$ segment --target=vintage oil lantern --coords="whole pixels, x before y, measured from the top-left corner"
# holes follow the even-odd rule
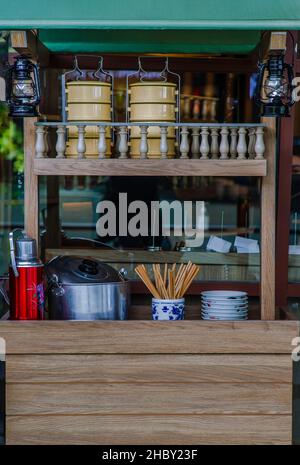
[[[294,104],[293,95],[293,80],[294,76],[293,69],[293,65],[284,62],[284,50],[270,50],[269,54],[265,62],[260,58],[258,66],[258,80],[255,95],[256,104],[260,107],[260,116],[282,117],[289,116],[290,107]],[[292,35],[291,37],[294,47],[294,41]]]
[[[9,116],[14,117],[30,117],[38,115],[36,108],[40,101],[40,84],[38,70],[37,66],[27,58],[22,56],[16,58],[15,62],[8,70],[8,74],[6,88],[7,102],[9,106]]]

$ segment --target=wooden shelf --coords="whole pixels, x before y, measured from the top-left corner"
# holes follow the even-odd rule
[[[191,159],[161,160],[152,160],[108,159],[104,160],[96,159],[85,159],[81,160],[75,159],[60,159],[46,158],[44,159],[35,159],[33,163],[34,170],[34,174],[39,175],[84,175],[107,176],[255,176],[257,177],[266,176],[267,172],[267,164],[266,160],[200,160]]]
[[[65,255],[86,256],[91,255],[101,261],[112,263],[161,263],[185,263],[188,259],[194,263],[202,265],[230,265],[247,266],[260,265],[260,254],[244,254],[230,253],[224,254],[215,252],[197,251],[184,252],[172,251],[161,251],[155,252],[137,249],[115,250],[92,247],[60,247],[62,248],[46,249],[46,256],[48,261],[58,255]]]

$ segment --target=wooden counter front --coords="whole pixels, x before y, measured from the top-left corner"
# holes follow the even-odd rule
[[[6,381],[6,440],[7,444],[223,444],[290,444],[292,439],[292,339],[299,335],[299,321],[275,321],[211,322],[203,321],[157,322],[140,320],[120,322],[99,321],[95,322],[20,322],[4,321],[0,323],[0,337],[5,337],[7,346]]]

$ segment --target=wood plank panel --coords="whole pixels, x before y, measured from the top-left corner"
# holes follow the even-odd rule
[[[275,201],[276,193],[276,118],[262,118],[262,122],[266,124],[266,131],[265,140],[266,150],[265,154],[268,164],[268,169],[267,176],[262,179],[261,196],[261,272],[261,289],[260,293],[261,303],[261,320],[275,320],[275,245],[276,213]]]
[[[177,355],[133,355],[120,354],[114,355],[8,355],[6,361],[6,383],[13,383],[110,383],[181,383],[292,383],[292,363],[290,355]]]
[[[247,416],[231,415],[201,415],[181,416],[177,415],[167,416],[161,415],[155,416],[149,415],[145,416],[85,415],[74,416],[37,415],[37,416],[7,416],[6,432],[7,444],[72,444],[109,444],[144,444],[147,438],[147,444],[193,444],[242,444],[291,444],[292,415],[251,415]]]
[[[69,321],[2,321],[0,325],[0,336],[6,340],[7,353],[21,354],[96,353],[195,353],[291,353],[291,340],[299,334],[299,321],[247,321],[217,321],[175,321],[171,322],[165,321],[95,321],[91,322]]]
[[[8,384],[6,391],[6,415],[28,415],[39,414],[50,415],[81,414],[85,415],[110,414],[118,415],[133,414],[169,415],[180,414],[218,414],[222,415],[235,414],[291,414],[292,398],[292,384],[271,384],[266,383],[248,384],[198,383],[148,384],[69,383],[34,384]]]
[[[79,172],[81,175],[110,176],[266,176],[267,169],[266,160],[191,160],[193,159],[185,160],[178,159],[172,160],[153,160],[147,159],[143,160],[119,159],[96,160],[85,159],[81,160],[71,159],[34,159],[34,175],[78,175]]]

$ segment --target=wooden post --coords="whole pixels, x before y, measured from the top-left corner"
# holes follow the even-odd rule
[[[38,56],[39,65],[43,66],[48,66],[49,62],[49,50],[45,46],[39,39],[38,36],[37,31],[21,30],[10,31],[11,46],[20,54],[36,60]]]
[[[267,176],[262,178],[261,195],[261,277],[261,287],[260,298],[261,304],[261,320],[275,320],[275,239],[276,217],[275,199],[276,191],[276,118],[268,118],[266,117],[261,120],[266,125],[265,132],[265,157],[267,161]]]
[[[37,241],[37,245],[39,245],[39,209],[38,180],[38,176],[34,174],[35,143],[35,122],[38,122],[36,117],[29,118],[29,117],[24,119],[24,159],[25,163],[24,176],[25,181],[24,198],[24,206],[25,228],[26,233]]]

